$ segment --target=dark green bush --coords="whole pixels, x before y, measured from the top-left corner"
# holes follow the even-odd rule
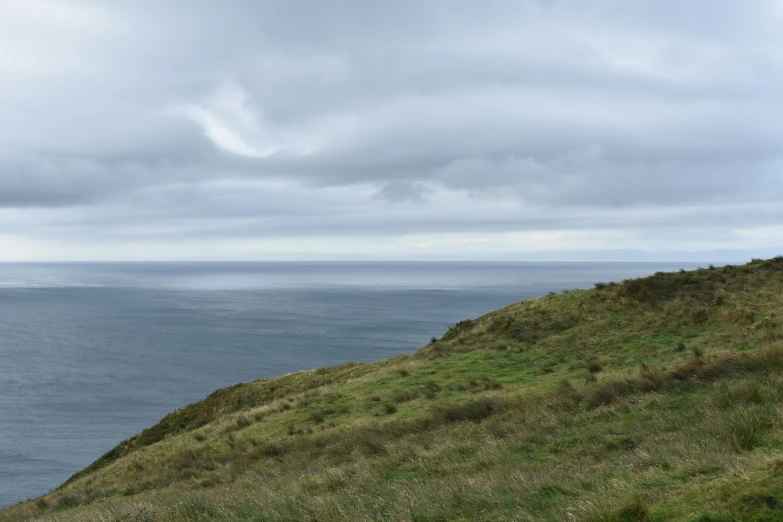
[[[586,408],[591,409],[603,405],[609,404],[613,402],[619,397],[625,396],[633,393],[635,389],[634,382],[626,379],[627,380],[613,380],[595,384],[592,389],[587,392],[583,403]]]
[[[707,310],[702,308],[697,310],[693,312],[692,317],[693,322],[697,324],[701,324],[707,321],[709,317],[709,314]]]
[[[449,328],[445,335],[443,336],[443,340],[447,340],[452,339],[456,337],[460,334],[466,331],[471,329],[475,326],[475,322],[471,319],[466,319],[457,323],[453,326]]]
[[[311,412],[308,418],[311,422],[313,422],[317,424],[322,424],[325,420],[325,416],[324,412],[320,411],[314,411],[312,412]]]
[[[585,365],[587,369],[590,373],[598,373],[602,371],[602,367],[600,363],[597,359],[589,359],[586,363]]]
[[[419,388],[420,393],[429,399],[433,399],[441,389],[437,383],[431,380]]]
[[[479,421],[488,417],[498,411],[500,404],[499,400],[488,398],[484,398],[478,400],[462,404],[448,405],[439,407],[436,411],[445,422],[472,421]]]

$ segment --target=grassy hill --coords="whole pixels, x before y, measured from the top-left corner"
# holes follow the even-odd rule
[[[783,521],[783,257],[744,265],[667,273],[526,300],[472,320],[463,320],[419,351],[370,364],[352,363],[233,386],[170,414],[158,424],[125,441],[48,495],[0,511],[0,521],[340,520],[429,521],[463,520],[686,521]]]

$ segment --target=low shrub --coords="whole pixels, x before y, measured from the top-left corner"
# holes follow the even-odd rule
[[[391,394],[391,400],[396,403],[402,403],[411,401],[417,398],[417,393],[413,390],[397,390]]]
[[[325,420],[325,414],[321,411],[314,411],[309,414],[308,420],[317,424],[322,424]]]
[[[482,376],[477,380],[470,380],[469,384],[474,390],[474,392],[477,392],[489,390],[497,390],[502,388],[504,386],[500,383],[486,376]],[[459,385],[457,389],[460,389]],[[463,390],[464,392],[464,385]]]
[[[430,380],[422,386],[417,389],[423,395],[429,399],[431,399],[435,397],[437,393],[441,390],[440,386],[434,381]]]
[[[636,388],[641,392],[649,392],[662,390],[667,385],[669,378],[662,370],[650,367],[643,362],[640,366],[639,377],[637,381]]]
[[[235,426],[237,430],[246,428],[247,427],[251,426],[252,423],[247,417],[243,416],[239,416],[235,421]]]
[[[551,335],[567,331],[579,323],[580,317],[574,313],[569,313],[556,315],[540,314],[523,318],[507,317],[498,317],[491,321],[487,328],[489,332],[503,335],[514,341],[529,344],[533,344]]]
[[[586,363],[585,365],[587,369],[590,373],[598,373],[602,371],[602,366],[598,360],[596,359],[589,359]]]
[[[650,522],[649,508],[646,503],[639,500],[634,500],[617,508],[614,514],[615,518],[618,522]]]
[[[631,380],[627,379],[625,380],[615,380],[607,381],[595,384],[586,394],[583,404],[588,409],[592,409],[604,405],[610,404],[620,397],[628,395],[635,391],[635,383]]]
[[[478,400],[460,404],[447,405],[437,408],[436,413],[446,422],[471,421],[479,421],[488,417],[498,411],[500,407],[500,400],[489,398],[484,398]]]
[[[472,329],[475,325],[475,321],[471,319],[467,319],[460,321],[453,326],[449,328],[445,335],[443,336],[443,340],[449,340],[454,338],[466,331]]]
[[[56,500],[56,504],[57,508],[62,510],[69,509],[76,507],[82,504],[82,500],[80,496],[75,494],[61,494]]]
[[[707,310],[702,308],[697,310],[693,312],[692,317],[692,321],[696,324],[701,324],[706,322],[709,318],[709,314]]]

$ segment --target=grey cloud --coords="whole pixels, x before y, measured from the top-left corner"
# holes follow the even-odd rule
[[[445,233],[572,229],[617,230],[629,227],[734,227],[772,225],[779,211],[727,212],[731,208],[778,208],[783,181],[780,166],[783,126],[772,116],[782,110],[783,56],[779,28],[783,12],[775,2],[649,0],[631,5],[621,0],[559,1],[433,1],[369,2],[144,1],[105,3],[86,0],[67,4],[6,4],[0,7],[0,47],[16,50],[0,58],[0,209],[26,209],[34,226],[22,232],[33,238],[60,226],[84,237],[129,229],[187,235],[262,236],[267,233]],[[716,246],[726,235],[714,233]]]
[[[409,202],[420,203],[424,202],[425,196],[428,191],[427,187],[417,184],[413,184],[401,182],[393,182],[383,185],[373,196],[374,199],[385,199],[391,202]]]
[[[600,209],[572,207],[554,210],[546,206],[523,204],[513,198],[490,194],[445,198],[439,194],[431,194],[425,204],[367,196],[378,193],[376,187],[368,187],[354,195],[355,189],[310,190],[303,192],[285,186],[271,187],[263,183],[243,183],[239,186],[221,186],[210,183],[196,185],[185,188],[174,186],[148,193],[138,193],[122,205],[113,204],[73,213],[46,228],[54,236],[94,237],[135,239],[150,237],[172,240],[178,237],[234,237],[250,239],[267,236],[353,236],[428,233],[503,233],[537,231],[555,232],[565,227],[589,234],[591,230],[630,230],[641,237],[658,234],[725,240],[734,236],[736,228],[761,226],[783,221],[783,203],[775,202],[717,205],[680,205],[665,209],[649,205],[633,208],[609,207]],[[96,229],[95,222],[100,219],[104,226]],[[716,221],[722,223],[722,227],[715,228]],[[0,225],[0,234],[7,231]],[[289,204],[295,198],[297,206]]]
[[[700,203],[728,203],[740,199],[746,201],[778,201],[778,194],[783,193],[783,179],[780,161],[717,158],[675,162],[653,159],[641,162],[607,158],[600,147],[592,145],[585,148],[571,151],[549,161],[537,161],[532,158],[511,157],[497,163],[485,158],[465,158],[454,161],[436,171],[435,179],[447,186],[472,191],[516,191],[522,200],[540,203],[549,203],[556,207],[625,207],[639,205],[659,205],[667,207]]]

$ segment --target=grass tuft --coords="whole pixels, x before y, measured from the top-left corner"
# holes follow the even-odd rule
[[[759,407],[746,407],[732,413],[726,423],[726,438],[731,447],[737,452],[753,450],[761,445],[765,434],[772,425],[771,419],[768,413]]]
[[[485,419],[499,410],[501,406],[500,400],[492,398],[484,398],[461,404],[442,405],[436,409],[437,414],[446,422],[473,421],[479,421]]]

